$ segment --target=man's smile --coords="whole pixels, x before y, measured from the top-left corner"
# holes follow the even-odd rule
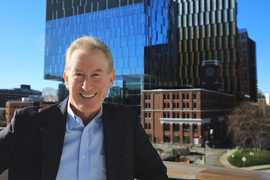
[[[86,98],[90,98],[94,97],[97,93],[89,95],[79,94],[83,97]]]

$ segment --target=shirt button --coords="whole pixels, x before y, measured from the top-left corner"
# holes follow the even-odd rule
[[[79,120],[80,119],[76,118],[76,121],[79,122]]]
[[[86,132],[84,132],[84,135],[86,135]]]
[[[85,156],[82,156],[82,159],[85,159]]]

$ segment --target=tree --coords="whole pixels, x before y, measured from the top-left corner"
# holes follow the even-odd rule
[[[4,110],[0,109],[0,120],[5,120],[5,115]]]
[[[238,107],[237,105],[231,113],[231,114],[227,116],[226,121],[228,133],[232,136],[233,143],[240,146],[245,147],[247,146],[249,141],[250,143],[254,148],[262,150],[263,146],[263,142],[267,140],[267,137],[263,131],[264,126],[266,125],[266,121],[264,115],[256,104],[249,102],[243,102]]]

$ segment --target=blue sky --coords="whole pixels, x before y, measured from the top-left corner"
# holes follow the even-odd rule
[[[46,87],[58,88],[59,82],[46,80],[43,79],[44,69],[44,50],[45,28],[45,22],[46,0],[29,0],[25,1],[17,0],[2,0],[0,3],[0,24],[1,22],[0,34],[0,89],[8,89],[20,87],[20,84],[30,84],[32,89],[41,90]],[[270,68],[270,13],[269,9],[270,5],[270,0],[261,0],[257,1],[251,0],[237,0],[238,4],[238,10],[237,23],[239,29],[246,28],[248,32],[249,38],[256,42],[257,54],[257,70],[258,88],[264,93],[270,93],[269,72]]]

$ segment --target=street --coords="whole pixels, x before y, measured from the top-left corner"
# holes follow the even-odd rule
[[[223,167],[219,162],[219,158],[226,152],[227,152],[227,149],[222,149],[202,148],[194,148],[189,151],[191,151],[191,155],[189,155],[188,154],[187,159],[189,159],[195,164],[201,164],[200,157],[204,157],[204,153],[206,154],[206,158],[205,159],[206,165],[210,166]],[[197,150],[197,155],[196,153]]]

